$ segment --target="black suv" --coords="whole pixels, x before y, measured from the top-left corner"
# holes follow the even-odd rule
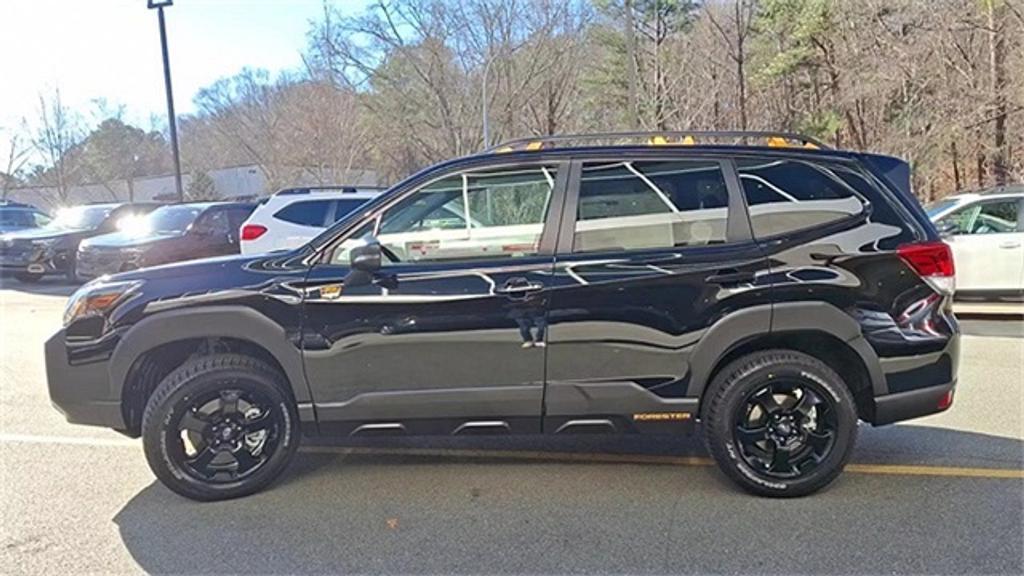
[[[859,420],[879,425],[942,411],[952,404],[958,361],[958,325],[950,310],[953,276],[952,257],[910,191],[908,164],[886,156],[830,150],[802,136],[746,133],[672,134],[610,135],[517,141],[479,155],[450,161],[417,173],[295,252],[199,261],[126,273],[88,284],[69,299],[62,329],[45,345],[50,396],[71,422],[107,426],[142,438],[147,459],[156,475],[172,490],[200,501],[236,497],[262,489],[280,473],[296,451],[299,435],[320,436],[620,433],[677,433],[701,422],[709,451],[728,476],[751,493],[793,497],[816,491],[838,476],[852,452]]]

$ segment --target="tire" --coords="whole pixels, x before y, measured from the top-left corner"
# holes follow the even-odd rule
[[[19,273],[15,273],[14,276],[19,282],[26,283],[37,283],[45,276],[41,273],[37,273],[21,272]]]
[[[733,361],[717,374],[707,392],[703,415],[706,447],[722,471],[739,486],[754,494],[773,497],[797,497],[813,493],[831,483],[841,472],[849,458],[856,440],[858,419],[852,394],[840,376],[826,364],[806,354],[788,350],[770,350],[752,353]]]
[[[287,466],[298,448],[299,434],[297,411],[283,375],[265,363],[249,356],[234,354],[218,354],[191,359],[163,379],[147,402],[142,421],[143,446],[148,463],[159,480],[174,492],[191,499],[202,501],[222,500],[250,495],[268,486]]]

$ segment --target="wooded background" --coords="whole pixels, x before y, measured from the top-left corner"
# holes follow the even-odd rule
[[[274,188],[290,185],[300,178],[324,183],[349,169],[374,170],[388,184],[437,161],[478,151],[499,141],[520,136],[601,131],[735,129],[796,131],[815,136],[835,146],[897,155],[913,163],[916,194],[927,201],[956,191],[1024,180],[1024,0],[412,0],[379,0],[357,15],[343,15],[329,2],[309,28],[303,69],[272,76],[265,71],[245,69],[206,88],[193,97],[197,112],[178,118],[184,169],[197,181],[212,168],[256,163]],[[59,90],[41,95],[36,116],[9,133],[11,157],[0,160],[2,190],[25,185],[50,185],[63,197],[74,184],[121,181],[170,171],[166,132],[157,124],[146,130],[125,123],[122,109],[100,102],[94,111],[70,110],[61,102]],[[192,197],[209,196],[210,190],[189,190]]]

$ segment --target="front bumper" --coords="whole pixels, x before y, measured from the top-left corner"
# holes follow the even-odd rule
[[[94,278],[106,275],[110,275],[137,269],[141,267],[143,256],[140,252],[121,249],[99,249],[91,247],[78,250],[76,261],[76,273],[83,278]]]
[[[63,328],[45,343],[45,359],[48,389],[52,404],[62,413],[70,423],[105,427],[121,430],[126,428],[122,412],[120,398],[112,391],[107,361],[77,362],[71,365],[65,338],[65,333]]]
[[[0,253],[0,269],[5,272],[43,274],[63,272],[67,267],[67,259],[66,254],[51,251],[47,249],[36,249],[28,251]]]

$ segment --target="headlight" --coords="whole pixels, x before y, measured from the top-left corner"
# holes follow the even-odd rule
[[[60,240],[60,238],[53,238],[49,239],[45,239],[33,240],[31,243],[32,246],[36,248],[49,248],[57,244]]]
[[[122,282],[98,283],[90,283],[83,286],[70,297],[64,312],[63,321],[64,327],[76,320],[93,316],[101,316],[108,313],[125,300],[142,285],[142,281],[120,281]]]

